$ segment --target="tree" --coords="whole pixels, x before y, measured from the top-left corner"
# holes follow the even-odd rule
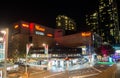
[[[96,54],[103,56],[105,55],[108,56],[115,53],[115,49],[111,46],[113,45],[107,44],[102,44],[101,46],[95,49]]]

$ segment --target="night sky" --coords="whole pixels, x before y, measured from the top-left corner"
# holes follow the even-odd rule
[[[6,2],[2,3],[1,1],[0,6],[0,26],[6,25],[7,24],[11,24],[18,21],[22,20],[28,22],[32,22],[43,25],[49,27],[55,28],[56,22],[56,17],[59,15],[65,15],[73,19],[74,19],[74,21],[78,24],[76,25],[80,28],[83,28],[84,27],[85,19],[85,14],[92,13],[90,12],[94,11],[97,5],[97,0],[68,0],[64,1],[66,0],[47,0],[36,2],[32,0],[30,3],[30,1],[28,2],[21,1],[11,2]]]

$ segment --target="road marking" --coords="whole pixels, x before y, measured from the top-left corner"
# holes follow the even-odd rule
[[[83,78],[91,76],[98,75],[100,73],[94,73],[96,74],[92,74],[80,76],[75,76],[69,78]]]
[[[98,69],[94,67],[92,67],[93,69],[101,73],[101,72],[103,72]]]
[[[48,78],[56,75],[58,75],[66,72],[61,72],[56,74],[55,74],[44,77],[44,78]]]
[[[44,73],[46,71],[42,71],[40,72],[36,72],[29,74],[31,75],[40,73]]]

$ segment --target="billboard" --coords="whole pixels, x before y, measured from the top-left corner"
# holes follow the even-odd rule
[[[5,58],[5,52],[4,43],[1,42],[0,45],[0,61],[3,61]]]
[[[0,61],[3,61],[5,58],[5,50],[6,38],[7,38],[6,35],[6,31],[4,31],[0,30]]]

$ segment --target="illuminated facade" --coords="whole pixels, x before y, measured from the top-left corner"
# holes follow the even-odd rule
[[[66,31],[65,34],[70,34],[76,32],[77,28],[76,30],[76,24],[74,20],[64,15],[58,15],[56,18],[56,25],[58,29],[62,29]]]
[[[19,22],[14,24],[13,34],[20,34],[21,33],[22,34],[35,35],[45,36],[50,37],[54,37],[54,29],[44,26],[34,23],[30,23],[22,21]]]
[[[26,44],[31,43],[33,43],[33,45],[30,49],[30,53],[33,54],[35,53],[39,55],[43,54],[42,55],[41,57],[45,57],[44,48],[43,44],[47,44],[49,46],[48,49],[48,53],[54,54],[52,55],[50,55],[54,57],[54,55],[55,55],[59,57],[60,54],[61,57],[62,52],[67,55],[71,57],[73,57],[75,56],[73,55],[77,55],[74,57],[77,57],[79,57],[81,53],[82,53],[80,48],[82,48],[79,46],[93,46],[93,43],[96,39],[93,41],[93,37],[91,32],[86,32],[78,33],[70,35],[68,35],[64,36],[64,30],[62,29],[54,29],[40,25],[35,23],[31,23],[23,21],[20,21],[15,23],[14,22],[12,36],[11,35],[10,45],[13,45],[9,47],[9,51],[10,49],[9,56],[13,56],[17,53],[18,54],[23,54],[25,57],[26,48]],[[55,48],[55,47],[59,45],[63,47]],[[91,51],[87,52],[88,53]],[[92,50],[91,52],[93,52]],[[58,54],[56,54],[57,52]],[[67,51],[68,50],[70,51]]]
[[[117,5],[115,1],[116,0],[99,0],[99,4],[98,8],[99,7],[98,11],[97,11],[90,15],[86,15],[86,23],[90,28],[91,31],[96,33],[100,35],[102,38],[103,42],[110,42],[108,43],[113,44],[120,43],[120,35],[117,35],[120,33],[119,31],[119,27],[118,16]]]
[[[55,45],[54,36],[54,29],[44,26],[34,23],[24,22],[25,21],[21,21],[14,23],[13,28],[13,30],[11,39],[10,43],[11,41],[10,45],[12,45],[10,48],[11,52],[14,52],[9,55],[9,56],[13,55],[15,53],[19,53],[23,54],[21,53],[25,54],[26,48],[26,44],[31,43],[35,44],[34,45],[34,47],[43,47],[42,43],[43,44],[44,43],[50,45],[48,46],[53,46]]]

